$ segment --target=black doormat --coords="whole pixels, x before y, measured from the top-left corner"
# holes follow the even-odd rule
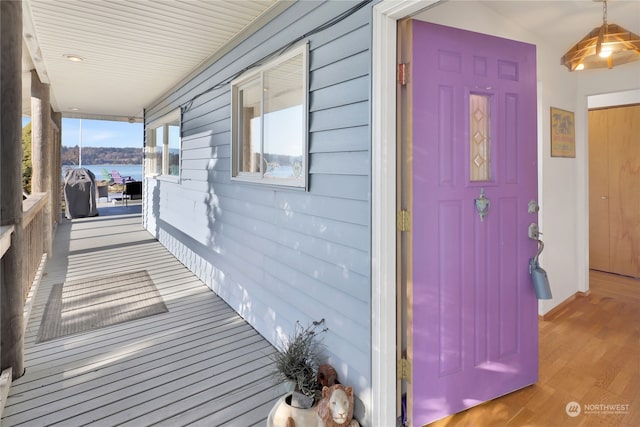
[[[137,272],[118,273],[106,276],[100,276],[81,279],[53,285],[44,312],[36,342],[41,342],[78,333],[101,328],[161,313],[167,312],[168,310],[151,278],[145,269]]]

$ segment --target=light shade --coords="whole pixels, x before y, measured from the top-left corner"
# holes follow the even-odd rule
[[[613,66],[619,65],[640,59],[640,37],[618,25],[614,24],[607,24],[605,20],[602,26],[595,28],[567,52],[562,58],[561,63],[567,67],[570,71],[586,69],[603,68],[613,68]]]
[[[63,54],[63,57],[72,62],[80,63],[85,61],[85,58],[81,56],[74,54]]]

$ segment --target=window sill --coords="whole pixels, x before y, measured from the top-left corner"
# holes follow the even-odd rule
[[[154,175],[146,175],[145,178],[158,180],[160,181],[164,181],[176,183],[180,183],[180,177],[178,176],[166,175],[161,174],[158,174]]]
[[[297,179],[291,179],[279,178],[275,179],[265,178],[246,176],[232,176],[230,181],[234,182],[252,184],[259,186],[273,188],[289,189],[305,191],[306,189],[306,182],[302,182]]]

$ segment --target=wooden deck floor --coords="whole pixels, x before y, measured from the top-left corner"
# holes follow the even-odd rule
[[[34,302],[25,337],[25,375],[12,384],[2,419],[2,426],[87,425],[107,426],[116,425],[144,426],[149,425],[263,426],[272,404],[284,391],[279,387],[274,387],[269,376],[269,356],[274,348],[180,263],[141,226],[140,205],[127,207],[103,205],[99,217],[64,221],[57,230],[53,257],[48,262]],[[137,271],[147,269],[169,310],[166,313],[36,344],[39,325],[52,285],[57,283],[116,272]]]

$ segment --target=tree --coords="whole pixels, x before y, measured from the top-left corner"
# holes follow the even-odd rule
[[[22,133],[22,146],[23,150],[22,169],[22,176],[23,190],[30,194],[31,190],[32,168],[32,128],[31,122],[24,126]]]
[[[122,164],[127,164],[138,165],[142,164],[143,158],[143,150],[140,148],[126,147],[122,148],[110,147],[82,147],[82,165]],[[61,155],[62,165],[77,165],[79,157],[79,148],[77,145],[73,147],[62,146]]]

